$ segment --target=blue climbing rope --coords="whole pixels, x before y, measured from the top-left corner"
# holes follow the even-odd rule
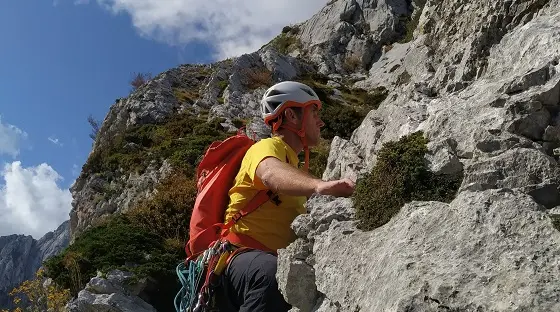
[[[201,257],[195,261],[187,261],[187,263],[181,262],[176,268],[176,272],[182,286],[181,288],[175,297],[174,303],[176,312],[190,312],[195,305],[197,298],[198,286],[203,276],[204,270],[204,257]]]
[[[212,289],[215,285],[215,278],[221,274],[227,265],[227,258],[237,247],[231,244],[227,241],[217,241],[195,259],[185,261],[176,266],[176,273],[182,286],[175,297],[174,302],[176,312],[194,312],[207,311],[208,305],[212,296]]]

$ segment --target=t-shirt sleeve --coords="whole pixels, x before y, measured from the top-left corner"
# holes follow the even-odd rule
[[[275,140],[267,140],[258,142],[248,151],[249,155],[249,160],[248,174],[253,183],[256,188],[262,190],[267,188],[262,182],[258,176],[256,176],[256,171],[259,164],[266,158],[270,157],[274,157],[284,162],[286,161],[286,151],[285,147],[282,143]]]

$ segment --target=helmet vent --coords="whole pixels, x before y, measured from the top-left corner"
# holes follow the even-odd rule
[[[315,96],[314,92],[313,91],[306,88],[300,88],[301,90],[305,92],[309,95],[313,97]]]
[[[285,94],[285,93],[278,90],[271,90],[268,94],[268,96],[272,96]]]
[[[282,104],[282,101],[274,101],[269,100],[267,101],[270,105],[274,105],[272,106],[276,107]]]

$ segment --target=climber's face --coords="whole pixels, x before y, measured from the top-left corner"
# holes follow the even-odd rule
[[[304,128],[305,134],[306,143],[308,147],[316,146],[319,142],[321,136],[320,132],[321,128],[325,125],[321,119],[319,115],[320,108],[316,105],[309,105],[300,111],[289,108],[286,109],[284,122],[293,129],[300,129]]]
[[[319,112],[319,108],[315,105],[310,105],[305,108],[304,114],[306,114],[304,119],[305,125],[306,138],[308,146],[316,146],[319,142],[321,135],[320,130],[325,125],[320,117]]]

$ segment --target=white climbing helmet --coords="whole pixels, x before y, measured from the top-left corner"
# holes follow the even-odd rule
[[[283,110],[289,107],[305,107],[309,105],[314,104],[321,108],[321,102],[314,90],[305,84],[293,81],[284,81],[274,85],[267,90],[264,94],[261,101],[261,111],[265,124],[270,125],[270,122],[276,119],[281,114]]]

